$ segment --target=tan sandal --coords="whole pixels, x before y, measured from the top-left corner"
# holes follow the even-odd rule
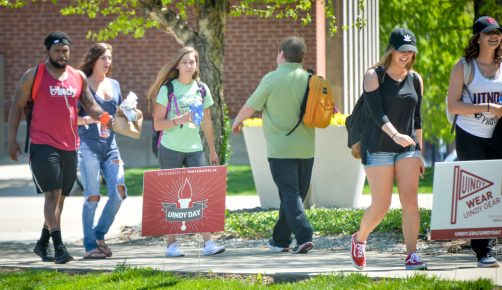
[[[112,251],[107,245],[103,243],[104,244],[99,244],[98,242],[97,246],[99,251],[107,257],[111,257],[112,255]]]
[[[98,249],[95,249],[90,252],[86,253],[83,257],[85,259],[106,259],[107,256]]]

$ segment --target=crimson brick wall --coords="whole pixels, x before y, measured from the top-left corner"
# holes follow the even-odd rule
[[[303,36],[307,44],[307,53],[304,67],[310,67],[320,72],[324,71],[324,33],[315,33],[319,26],[314,15],[314,24],[304,27],[298,22],[288,20],[264,19],[253,17],[228,18],[225,36],[224,83],[224,95],[231,117],[235,116],[239,109],[258,84],[263,75],[276,67],[277,45],[282,38],[291,35]],[[17,83],[24,71],[44,59],[45,55],[43,40],[48,32],[59,30],[67,32],[73,41],[70,64],[77,67],[84,54],[94,42],[85,38],[89,29],[95,30],[107,24],[106,19],[90,20],[81,16],[61,16],[58,11],[63,7],[60,3],[56,5],[44,2],[29,5],[25,8],[14,10],[0,8],[0,54],[4,59],[5,86],[4,91],[6,116]],[[120,36],[107,42],[113,45],[113,77],[120,81],[124,97],[129,91],[133,91],[141,98],[140,105],[142,110],[146,110],[147,106],[144,96],[149,86],[153,81],[158,70],[180,46],[173,37],[160,30],[153,29],[146,32],[143,38],[137,39],[127,36]]]

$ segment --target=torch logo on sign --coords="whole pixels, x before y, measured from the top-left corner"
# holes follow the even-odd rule
[[[192,207],[189,206],[192,201],[192,195],[193,197],[192,187],[188,179],[185,179],[185,181],[178,191],[178,203],[162,203],[165,214],[166,221],[171,222],[182,222],[180,229],[185,232],[186,228],[186,222],[198,220],[203,218],[203,211],[206,207],[207,199],[201,201],[197,201],[192,203]],[[179,204],[179,207],[176,206]]]
[[[476,210],[482,210],[481,205],[486,202],[490,202],[494,198],[491,191],[484,192],[480,195],[474,196],[473,195],[482,191],[483,190],[488,188],[494,184],[494,183],[467,171],[460,169],[460,166],[455,166],[454,171],[452,199],[451,224],[456,224],[458,212],[458,202],[469,197],[471,198],[465,202],[470,211],[463,215],[471,216],[477,213]]]

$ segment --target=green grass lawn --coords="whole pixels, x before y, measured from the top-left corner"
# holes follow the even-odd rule
[[[256,195],[256,191],[250,166],[246,165],[228,165],[227,195]],[[143,173],[147,170],[155,170],[159,168],[126,168],[125,175],[126,185],[128,189],[128,194],[132,196],[137,196],[142,195],[143,179]],[[419,193],[432,193],[433,173],[433,168],[427,168],[423,179],[420,180],[419,189]],[[364,194],[369,194],[370,190],[366,181],[363,191]],[[397,188],[395,185],[393,192],[397,192]],[[102,186],[102,193],[105,194],[105,190]],[[262,170],[269,170],[268,167]]]
[[[375,279],[362,274],[337,274],[321,275],[303,280],[291,282],[276,282],[272,279],[261,274],[245,276],[221,277],[214,275],[204,275],[181,276],[166,272],[146,268],[142,269],[132,268],[120,264],[113,272],[72,273],[44,270],[24,270],[5,272],[0,272],[0,288],[5,289],[282,289],[380,289],[384,290],[395,289],[494,289],[494,285],[487,279],[481,279],[470,281],[453,281],[417,274],[404,279]]]
[[[228,166],[227,183],[227,195],[256,195],[256,192],[250,166],[232,166]],[[125,175],[126,185],[128,189],[128,194],[132,196],[137,196],[142,195],[143,189],[143,172],[149,170],[158,170],[158,168],[127,168],[125,171]],[[102,194],[105,194],[106,190],[102,187]]]

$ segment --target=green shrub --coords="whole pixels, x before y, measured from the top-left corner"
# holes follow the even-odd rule
[[[241,210],[239,211],[226,211],[226,222],[225,231],[230,234],[237,237],[252,239],[269,238],[278,216],[278,210]],[[321,236],[334,235],[347,235],[357,231],[364,211],[363,209],[339,209],[313,208],[306,211],[308,218],[314,229],[316,234]],[[375,230],[375,232],[395,232],[400,233],[402,228],[401,209],[391,209],[381,223]],[[420,232],[425,234],[428,231],[430,223],[430,210],[426,209],[420,209],[421,220],[420,225]]]

